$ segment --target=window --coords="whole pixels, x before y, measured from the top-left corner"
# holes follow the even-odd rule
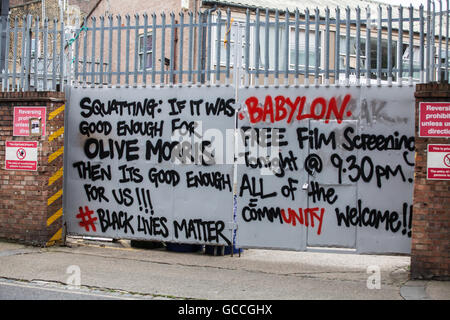
[[[415,81],[420,79],[420,57],[420,49],[418,46],[414,46],[413,49],[413,57],[412,61],[413,65],[413,73],[412,77]],[[410,52],[409,45],[403,45],[403,49],[404,49],[402,57],[402,64],[403,72],[402,77],[410,77],[410,73],[409,70],[411,61],[410,56]]]
[[[388,43],[387,39],[381,39],[381,80],[387,80],[388,76]],[[377,79],[377,38],[371,38],[370,45],[370,57],[371,79]],[[350,36],[350,52],[349,56],[350,70],[351,75],[355,73],[357,63],[356,56],[358,46],[355,36]],[[366,40],[362,35],[359,44],[361,77],[365,77],[367,75],[362,70],[366,70]],[[347,40],[345,36],[341,36],[339,49],[340,59],[340,70],[345,69],[347,65],[346,50]],[[395,68],[397,51],[397,41],[392,40],[392,44],[390,61],[391,59],[392,68]],[[394,72],[393,79],[396,76]]]
[[[321,35],[319,30],[319,46],[317,49],[315,46],[315,32],[310,30],[309,35],[309,45],[308,52],[306,50],[306,30],[299,30],[299,49],[298,47],[299,54],[299,58],[298,65],[304,67],[306,63],[306,56],[308,53],[309,60],[309,68],[316,68],[316,57],[320,57],[321,51],[320,42],[321,44]],[[291,69],[295,68],[296,63],[295,32],[295,28],[291,28],[289,44],[289,64]],[[320,59],[319,60],[319,68],[320,66]]]
[[[448,53],[447,54],[445,50],[444,48],[441,52],[440,59],[441,64],[440,66],[440,70],[438,69],[439,65],[439,53],[437,52],[435,57],[436,69],[436,78],[438,81],[440,76],[441,81],[446,79],[448,83],[448,71],[447,74],[447,80],[446,78],[446,64],[447,66],[446,54],[450,59],[450,52]]]
[[[150,34],[147,35],[146,43],[145,43],[143,34],[142,33],[139,37],[138,47],[139,63],[139,70],[143,70],[144,68],[144,64],[146,69],[151,69],[152,67],[152,57],[153,53],[152,42],[152,35]],[[147,54],[146,61],[144,61],[145,57],[145,51]]]
[[[266,30],[265,23],[261,22],[259,33],[259,45],[258,49],[259,59],[258,64],[261,71],[265,69],[266,57],[266,46],[269,48],[268,60],[268,69],[273,70],[275,65],[275,47],[278,47],[279,51],[279,66],[280,71],[284,65],[284,59],[283,50],[285,31],[284,33],[283,28],[280,23],[278,34],[278,42],[277,46],[275,41],[276,35],[276,30],[274,26],[269,26],[268,31],[269,39],[267,45],[266,42]],[[226,20],[221,20],[220,58],[221,67],[226,65],[226,56],[227,46],[230,46],[230,66],[233,66],[236,50],[241,51],[243,57],[241,63],[244,67],[246,62],[245,51],[246,44],[245,36],[242,40],[242,47],[237,49],[234,40],[238,27],[242,36],[246,34],[245,22],[233,20],[240,24],[236,27],[229,27]],[[255,26],[251,26],[249,32],[250,41],[249,42],[249,68],[254,69],[256,64],[255,61],[256,56],[255,51],[256,38]],[[214,39],[211,58],[212,65],[216,65],[216,52],[217,40],[215,37],[216,33],[213,28],[212,35]]]

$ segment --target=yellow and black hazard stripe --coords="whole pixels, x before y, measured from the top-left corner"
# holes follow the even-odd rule
[[[54,223],[60,219],[63,213],[62,204],[62,197],[63,191],[62,187],[63,167],[62,161],[57,162],[56,160],[62,156],[64,152],[64,145],[58,146],[57,144],[56,148],[51,148],[52,150],[57,149],[48,156],[47,165],[52,171],[49,178],[47,187],[51,190],[51,194],[48,198],[47,203],[48,210],[53,213],[47,218],[47,228],[52,228],[49,230],[54,230]],[[61,105],[51,112],[49,113],[48,122],[49,127],[56,127],[56,130],[51,133],[48,137],[48,142],[50,147],[54,146],[58,140],[56,140],[64,134],[64,126],[57,126],[57,123],[51,123],[62,118],[57,116],[64,114],[65,105]],[[56,232],[52,231],[51,234],[53,234],[47,242],[46,246],[54,245],[57,242],[62,240],[62,225]],[[58,162],[58,166],[54,164]]]

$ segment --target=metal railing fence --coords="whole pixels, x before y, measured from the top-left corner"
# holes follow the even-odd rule
[[[77,22],[75,26],[66,26],[63,21],[43,19],[30,16],[0,19],[0,78],[2,91],[62,91],[65,85],[106,86],[123,85],[227,84],[234,83],[239,86],[280,84],[355,85],[408,84],[450,80],[448,74],[449,0],[445,3],[428,1],[427,8],[381,6],[362,8],[345,8],[284,11],[258,9],[241,13],[232,11],[208,10],[195,13],[189,12],[153,14],[149,15],[94,17]]]

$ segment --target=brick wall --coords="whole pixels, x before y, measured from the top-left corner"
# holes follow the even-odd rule
[[[450,279],[450,181],[440,180],[427,180],[427,144],[450,144],[450,138],[422,138],[418,136],[418,130],[419,102],[450,102],[450,84],[417,84],[415,93],[416,101],[416,122],[415,139],[416,143],[415,176],[413,202],[412,242],[411,263],[411,278],[425,278]]]
[[[62,178],[63,156],[64,94],[55,92],[2,92],[0,96],[0,238],[40,246],[50,245],[61,239],[62,227],[61,217],[62,211]],[[27,137],[13,136],[13,106],[46,106],[46,130],[45,137]],[[36,171],[5,170],[5,141],[38,141],[38,167]]]

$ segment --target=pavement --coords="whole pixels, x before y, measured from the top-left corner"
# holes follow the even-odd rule
[[[272,250],[247,249],[240,255],[210,256],[202,252],[192,253],[171,252],[164,248],[154,249],[140,249],[131,247],[129,241],[121,240],[117,242],[67,238],[66,246],[56,246],[45,248],[27,246],[20,244],[0,241],[0,300],[21,299],[138,299],[161,300],[199,299],[214,300],[402,300],[450,300],[450,281],[414,281],[409,279],[410,258],[405,256],[361,255],[342,253],[299,252]]]

